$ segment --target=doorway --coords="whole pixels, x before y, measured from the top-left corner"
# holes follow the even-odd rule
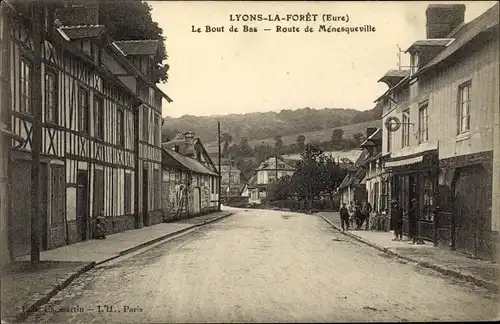
[[[142,202],[143,212],[142,210],[143,218],[143,226],[149,226],[149,217],[148,212],[149,208],[148,203],[149,198],[148,191],[148,171],[147,169],[143,169],[143,178],[142,176],[143,182],[143,189],[142,194],[143,192]]]
[[[85,170],[78,170],[77,177],[77,201],[76,212],[77,240],[82,241],[87,240],[88,236],[87,234],[88,228],[87,223],[88,225],[88,172]]]

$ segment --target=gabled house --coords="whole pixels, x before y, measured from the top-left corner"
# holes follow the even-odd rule
[[[194,154],[195,157],[181,154],[177,151],[164,147],[162,159],[163,179],[163,221],[170,221],[218,211],[218,182],[219,176],[213,163],[202,159],[201,156],[207,154],[203,150],[203,146],[195,146],[196,152],[202,151],[200,154]]]
[[[249,203],[254,204],[261,204],[267,196],[267,188],[268,184],[285,176],[292,176],[296,170],[295,168],[287,163],[281,157],[272,157],[262,162],[260,165],[254,172],[254,176],[249,181],[248,185],[249,199]]]
[[[383,152],[391,155],[384,163],[394,177],[391,183],[393,195],[401,202],[404,213],[403,233],[409,237],[428,240],[470,254],[488,258],[492,256],[494,246],[498,245],[499,219],[492,219],[492,173],[495,113],[498,109],[499,41],[498,33],[499,5],[496,4],[480,16],[468,23],[464,23],[465,5],[452,4],[438,5],[428,5],[426,12],[427,22],[426,39],[414,42],[407,50],[411,58],[409,74],[392,80],[387,75],[383,78],[390,88],[379,100],[385,100],[383,138]]]
[[[345,203],[348,207],[352,201],[361,203],[365,198],[368,198],[368,193],[366,187],[365,177],[367,173],[368,162],[371,156],[370,151],[363,149],[354,164],[350,165],[346,165],[345,169],[347,170],[346,175],[337,189],[337,191],[340,197],[340,204]],[[367,129],[368,138],[374,131],[374,129]]]

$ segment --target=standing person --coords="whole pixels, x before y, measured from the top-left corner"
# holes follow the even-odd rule
[[[361,205],[360,205],[359,201],[355,201],[355,214],[356,228],[357,230],[361,229],[362,219],[361,209]]]
[[[367,198],[365,198],[361,208],[362,220],[361,218],[360,228],[362,225],[364,221],[365,223],[365,229],[368,230],[369,228],[369,217],[372,210],[372,206],[371,205],[367,200]]]
[[[352,201],[350,201],[350,204],[348,209],[350,218],[350,227],[353,228],[354,228],[355,214],[355,209],[354,202]]]
[[[342,231],[349,230],[349,213],[345,203],[342,203],[342,206],[340,210],[340,214]]]
[[[400,240],[401,242],[402,238],[403,217],[403,213],[398,201],[394,200],[390,203],[392,204],[391,215],[391,224],[393,228],[394,232],[394,237],[393,241]]]

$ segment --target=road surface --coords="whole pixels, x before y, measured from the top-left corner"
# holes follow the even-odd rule
[[[146,251],[87,272],[58,294],[27,320],[48,323],[114,323],[183,322],[304,322],[399,321],[435,321],[490,320],[498,317],[499,301],[497,296],[483,289],[446,278],[430,270],[425,270],[391,257],[351,239],[336,231],[318,216],[279,211],[243,210],[230,217],[154,247]]]

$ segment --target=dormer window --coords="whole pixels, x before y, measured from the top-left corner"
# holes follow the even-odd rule
[[[419,67],[419,57],[418,52],[414,52],[411,54],[410,65],[410,71],[411,75],[415,74],[417,71]]]

